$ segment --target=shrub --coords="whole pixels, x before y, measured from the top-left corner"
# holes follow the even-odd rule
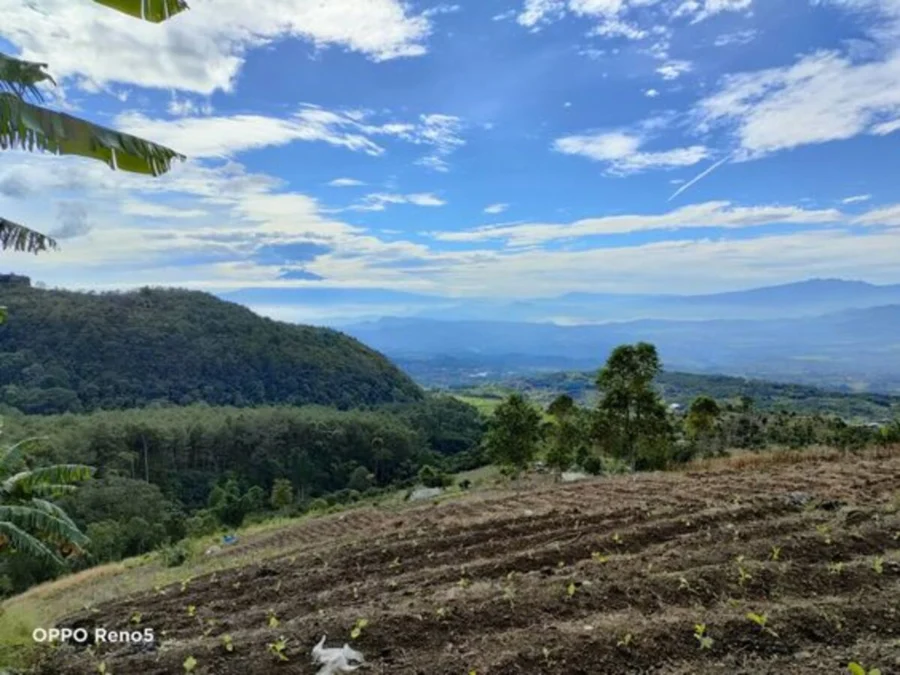
[[[162,547],[159,552],[161,560],[166,567],[178,567],[182,565],[190,559],[192,552],[185,542],[179,542],[179,543]]]

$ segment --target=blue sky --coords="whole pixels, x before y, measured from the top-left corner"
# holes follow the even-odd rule
[[[522,299],[574,292],[709,293],[825,276],[900,283],[900,49],[900,0],[484,0],[453,3],[340,0],[194,0],[191,10],[159,26],[142,23],[90,2],[0,0],[0,50],[48,63],[60,86],[49,93],[50,105],[170,146],[189,158],[159,179],[117,173],[90,161],[9,151],[0,154],[0,214],[60,237],[61,251],[36,257],[5,254],[5,267],[55,286],[99,289],[172,284],[222,293],[252,287],[259,311],[296,321],[405,311],[407,294],[440,298]]]

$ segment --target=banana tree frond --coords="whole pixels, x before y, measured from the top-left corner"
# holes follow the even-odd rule
[[[188,9],[187,3],[183,0],[94,0],[99,4],[106,6],[115,10],[150,22],[157,23],[164,21],[179,13]]]
[[[0,217],[0,249],[4,250],[11,249],[33,253],[57,249],[57,243],[53,238],[30,229],[26,227]]]
[[[43,441],[47,440],[47,437],[29,437],[18,442],[10,446],[0,448],[0,478],[6,476],[19,469],[24,463],[25,452],[34,445]]]
[[[34,558],[50,561],[59,565],[63,564],[62,559],[37,538],[31,535],[13,523],[6,521],[0,520],[0,536],[5,538],[15,551]]]
[[[83,481],[90,479],[94,475],[95,468],[83,465],[67,464],[37,468],[29,471],[22,471],[4,480],[2,487],[4,493],[15,498],[30,498],[36,491],[45,494],[41,487],[49,485],[66,485]]]
[[[23,98],[28,94],[40,102],[43,98],[36,85],[42,82],[48,82],[55,85],[55,81],[45,70],[48,64],[27,61],[16,59],[0,53],[0,91],[7,91]]]
[[[82,549],[89,541],[68,518],[64,520],[33,506],[19,505],[0,505],[0,522],[10,523],[26,532],[32,533],[41,532],[42,538],[61,543],[71,544]]]
[[[174,159],[184,159],[184,156],[166,147],[77,118],[62,112],[53,111],[30,104],[10,93],[0,93],[0,149],[18,147],[32,151],[36,149],[59,154],[74,155],[101,160],[114,169],[146,174],[159,175],[168,171]]]

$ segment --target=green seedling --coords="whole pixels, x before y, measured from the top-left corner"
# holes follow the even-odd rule
[[[767,614],[757,614],[752,612],[746,614],[747,618],[758,625],[762,631],[766,632],[776,638],[779,636],[772,629],[767,626],[768,618]]]
[[[188,617],[195,617],[196,613],[196,606],[194,605],[188,605],[186,609]]]
[[[193,672],[198,664],[197,660],[193,656],[189,655],[183,663],[183,668],[186,673]]]
[[[350,633],[350,637],[353,639],[357,639],[361,636],[363,629],[367,627],[369,623],[367,619],[362,618],[357,620],[357,621]]]
[[[576,591],[576,586],[574,582],[570,582],[566,590],[567,595],[569,598],[573,597]]]
[[[469,587],[471,585],[471,581],[465,577],[461,577],[458,583],[459,587],[464,589]]]
[[[830,574],[839,575],[843,572],[844,566],[844,562],[835,562],[828,565],[828,570]]]
[[[224,634],[221,639],[224,649],[229,653],[234,651],[234,646],[232,638],[229,634]]]
[[[269,610],[268,615],[267,623],[269,628],[277,628],[280,624],[280,622],[273,610]]]
[[[100,662],[96,668],[97,672],[101,675],[112,675],[111,671],[109,671],[105,663],[106,662]]]
[[[608,555],[604,555],[599,552],[592,552],[592,560],[599,564],[604,564],[608,562],[610,557]]]
[[[621,640],[617,642],[617,647],[627,648],[630,647],[633,641],[633,637],[632,634],[628,633]]]
[[[883,574],[883,567],[884,559],[882,556],[878,556],[873,560],[873,564],[872,566],[874,571],[879,575]]]
[[[622,545],[623,541],[622,537],[617,533],[615,533],[612,538],[613,542],[618,545]]]
[[[778,546],[773,546],[771,550],[771,561],[778,561],[780,558],[782,547]]]
[[[130,618],[132,624],[138,625],[140,624],[142,619],[142,615],[141,613],[136,611],[132,614],[131,619]]]
[[[285,653],[287,645],[287,640],[282,636],[274,642],[267,645],[268,650],[280,661],[285,662],[289,660]]]
[[[829,545],[832,544],[832,539],[829,526],[824,524],[816,525],[816,529],[822,536],[825,544]]]
[[[180,587],[181,593],[185,591],[190,580],[189,578],[181,581],[181,585]]]
[[[852,662],[848,664],[847,669],[851,675],[881,675],[881,669],[875,668],[870,670],[866,670],[863,666],[856,662]]]
[[[739,586],[744,587],[748,581],[752,580],[752,575],[749,574],[744,568],[739,566],[738,568],[739,578]]]
[[[389,568],[391,569],[395,569],[400,567],[401,563],[400,559],[401,558],[397,557],[390,563],[389,564]]]
[[[438,607],[436,611],[436,615],[440,618],[442,618],[446,616],[446,609],[443,607]]]
[[[694,637],[698,640],[701,650],[706,649],[711,649],[714,642],[707,634],[707,629],[705,624],[695,624]]]
[[[683,576],[682,576],[680,577],[679,578],[679,590],[690,590],[690,585],[687,579]]]

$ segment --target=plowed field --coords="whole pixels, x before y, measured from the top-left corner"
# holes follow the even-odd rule
[[[59,623],[115,629],[152,627],[158,636],[155,645],[99,645],[91,650],[65,645],[56,650],[41,672],[56,675],[96,673],[101,660],[112,675],[182,674],[187,656],[197,661],[193,672],[208,675],[315,673],[308,651],[323,633],[334,647],[349,641],[367,656],[368,666],[357,672],[398,675],[614,674],[618,673],[822,675],[844,673],[850,660],[889,674],[900,670],[900,457],[886,456],[694,472],[616,477],[490,494],[393,511],[368,510],[304,521],[245,546],[260,548],[260,562],[102,604]],[[284,662],[267,646],[285,637]],[[360,618],[368,622],[355,640],[349,634]],[[266,559],[264,551],[276,545],[281,555]],[[226,651],[222,635],[230,635],[233,651]],[[706,624],[700,637],[694,625]]]

